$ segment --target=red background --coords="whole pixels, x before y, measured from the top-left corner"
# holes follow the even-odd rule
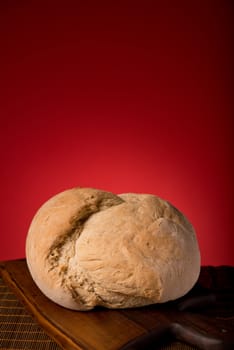
[[[0,233],[1,237],[0,260],[23,257],[26,234],[31,220],[39,206],[55,193],[74,186],[89,186],[116,192],[140,192],[156,194],[170,201],[186,214],[196,229],[202,256],[202,264],[234,264],[233,250],[232,209],[233,178],[231,138],[232,134],[232,115],[231,92],[232,73],[231,28],[233,18],[231,1],[97,1],[56,2],[26,1],[0,1],[0,11],[1,123],[1,210]]]

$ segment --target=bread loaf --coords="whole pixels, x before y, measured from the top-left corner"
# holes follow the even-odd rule
[[[53,301],[67,308],[78,310],[89,310],[98,305],[110,308],[129,308],[164,302],[181,297],[191,289],[197,280],[200,272],[200,253],[195,233],[192,226],[182,213],[166,201],[156,196],[148,194],[134,194],[130,193],[118,195],[108,192],[90,188],[73,188],[58,194],[47,201],[37,212],[30,226],[26,241],[26,257],[29,270],[34,281],[44,294]]]

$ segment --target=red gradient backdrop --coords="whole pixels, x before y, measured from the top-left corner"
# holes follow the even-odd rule
[[[88,186],[104,189],[118,193],[131,191],[156,194],[170,201],[188,216],[196,229],[202,256],[202,264],[234,264],[232,217],[233,170],[232,163],[232,111],[231,90],[232,74],[231,29],[233,18],[231,1],[105,1],[68,1],[62,5],[57,2],[34,2],[24,1],[2,1],[0,5],[0,40],[1,94],[0,98],[1,140],[1,183],[0,260],[23,257],[26,234],[32,217],[41,204],[56,193],[74,186]]]

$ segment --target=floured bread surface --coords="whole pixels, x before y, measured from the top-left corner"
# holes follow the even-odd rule
[[[38,210],[30,226],[26,242],[26,253],[27,263],[32,277],[37,285],[46,296],[55,302],[67,308],[78,310],[89,310],[98,305],[110,308],[120,308],[137,307],[155,303],[161,303],[181,297],[191,289],[197,280],[200,272],[200,255],[195,233],[193,228],[184,215],[166,201],[156,196],[147,194],[128,194],[116,195],[112,193],[90,188],[74,188],[58,194],[50,199]]]

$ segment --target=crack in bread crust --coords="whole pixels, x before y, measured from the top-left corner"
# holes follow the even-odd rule
[[[50,266],[50,268],[48,272],[59,266],[59,262],[62,256],[64,251],[64,247],[68,244],[74,244],[81,234],[82,231],[85,223],[91,215],[95,213],[97,211],[93,211],[92,212],[88,206],[84,208],[85,215],[81,218],[77,218],[72,221],[71,226],[67,231],[62,233],[54,242],[50,248],[48,254],[46,258],[47,259]],[[71,251],[70,251],[70,255],[73,252]],[[68,257],[71,258],[72,254]],[[80,213],[80,211],[77,215],[77,217]]]
[[[69,229],[59,235],[55,240],[51,246],[46,257],[48,265],[48,272],[54,271],[59,277],[61,287],[70,292],[71,296],[73,300],[85,305],[86,301],[82,297],[75,286],[78,281],[71,281],[70,266],[70,262],[76,253],[75,245],[80,236],[81,235],[86,222],[92,215],[116,205],[122,204],[125,201],[116,196],[111,198],[110,195],[105,197],[105,193],[103,199],[103,196],[96,197],[93,195],[86,198],[86,203],[69,219]],[[91,281],[89,279],[89,284],[87,277],[81,274],[78,279],[80,280],[80,287],[83,283],[95,296],[98,299]]]

